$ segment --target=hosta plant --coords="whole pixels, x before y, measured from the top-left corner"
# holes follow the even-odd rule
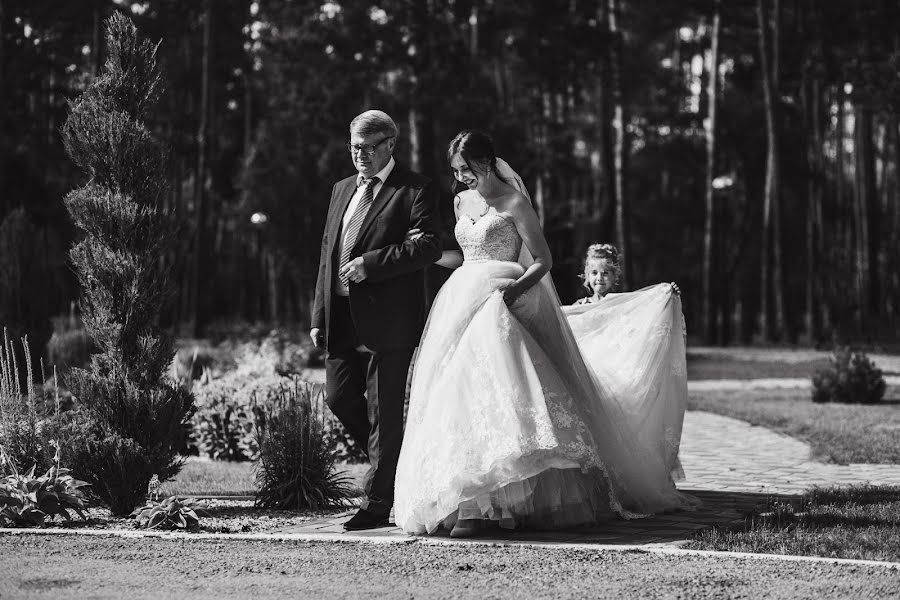
[[[0,481],[0,524],[16,527],[27,526],[40,526],[57,515],[62,515],[67,521],[72,519],[71,510],[82,518],[86,518],[84,511],[85,507],[79,488],[89,484],[76,480],[69,474],[69,470],[59,467],[59,453],[57,449],[56,464],[40,477],[35,477],[35,465],[24,475],[19,474],[14,465],[6,456],[0,446],[0,461],[12,472]]]
[[[199,517],[204,516],[210,516],[204,503],[192,498],[180,500],[173,495],[160,502],[149,500],[145,506],[137,508],[130,516],[135,519],[135,527],[143,529],[176,530],[195,530],[199,528]]]

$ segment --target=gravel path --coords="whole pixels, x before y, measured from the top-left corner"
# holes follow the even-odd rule
[[[16,559],[0,561],[0,598],[64,598],[251,598],[258,600],[273,598],[534,598],[698,598],[900,598],[900,573],[895,569],[877,566],[700,556],[676,556],[641,553],[511,546],[400,544],[379,544],[91,537],[73,544],[70,536],[0,535],[0,556]]]

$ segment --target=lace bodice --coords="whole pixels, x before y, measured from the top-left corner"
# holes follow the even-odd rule
[[[455,227],[455,234],[466,261],[483,260],[517,261],[521,250],[522,240],[518,233],[513,221],[493,211],[490,211],[476,220],[465,214],[461,215]]]

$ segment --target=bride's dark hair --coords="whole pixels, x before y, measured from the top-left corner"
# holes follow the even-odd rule
[[[503,182],[511,185],[513,184],[497,172],[497,161],[492,138],[487,134],[479,130],[469,129],[459,132],[449,144],[447,154],[448,162],[452,161],[453,157],[458,154],[462,158],[472,171],[477,174],[491,171]],[[454,194],[465,188],[461,182],[455,180]]]

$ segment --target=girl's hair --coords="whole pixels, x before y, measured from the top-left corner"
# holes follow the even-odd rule
[[[478,130],[469,129],[459,132],[448,145],[447,157],[449,163],[453,158],[457,153],[474,172],[485,172],[489,170],[505,183],[513,185],[496,171],[497,160],[492,139],[489,135]],[[454,193],[458,193],[464,186],[456,180]]]
[[[585,271],[589,260],[595,259],[606,259],[616,275],[616,282],[613,287],[618,286],[618,280],[621,273],[618,250],[614,245],[606,243],[596,243],[589,246],[586,252],[584,263]],[[582,273],[581,277],[583,281],[582,284],[589,292],[594,292],[590,287],[586,276]]]

